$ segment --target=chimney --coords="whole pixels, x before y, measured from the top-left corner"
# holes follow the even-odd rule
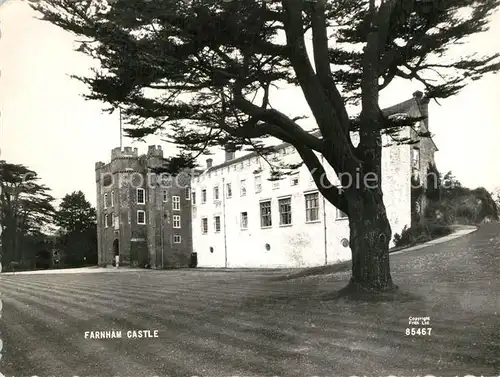
[[[423,93],[421,91],[417,91],[413,93],[413,96],[417,102],[422,115],[426,117],[423,122],[424,122],[425,128],[428,132],[429,130],[429,113],[428,108],[429,102],[429,98],[425,97]]]
[[[235,157],[235,153],[234,151],[230,151],[226,149],[225,152],[225,160],[226,162],[229,161],[233,160]]]
[[[224,147],[225,152],[225,162],[233,160],[235,157],[235,149],[233,144],[229,144]]]
[[[423,92],[419,91],[415,91],[413,94],[413,97],[417,100],[421,100],[423,97]]]
[[[207,169],[211,168],[212,166],[213,160],[212,158],[208,158],[206,161],[206,165]]]

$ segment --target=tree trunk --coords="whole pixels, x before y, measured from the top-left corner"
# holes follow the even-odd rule
[[[389,244],[392,234],[385,207],[380,190],[369,190],[357,191],[356,197],[349,200],[350,247],[352,252],[352,277],[347,289],[357,291],[366,291],[381,292],[396,289],[391,277],[389,259]]]

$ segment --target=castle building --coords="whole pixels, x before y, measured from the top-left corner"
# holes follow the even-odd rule
[[[305,165],[278,180],[271,180],[271,164],[296,164],[302,160],[291,144],[276,145],[274,155],[263,158],[254,152],[235,158],[235,153],[226,151],[224,163],[213,165],[213,159],[207,159],[205,168],[165,179],[152,172],[164,163],[163,152],[160,147],[150,146],[146,155],[139,156],[136,148],[112,149],[110,164],[96,163],[98,236],[98,256],[100,265],[111,265],[116,254],[120,256],[120,265],[149,266],[153,268],[189,267],[192,253],[196,253],[199,267],[244,267],[277,268],[318,266],[351,259],[351,251],[348,244],[349,230],[347,217],[322,197]],[[399,138],[411,138],[415,143],[397,145],[389,135],[383,135],[382,163],[382,187],[385,204],[393,235],[412,225],[412,207],[422,212],[426,204],[412,197],[412,176],[425,185],[428,165],[434,162],[434,153],[438,150],[431,137],[421,138],[412,128],[405,128],[399,134]],[[411,117],[428,116],[428,101],[419,91],[412,98],[382,111],[388,116],[407,115]],[[332,183],[338,185],[338,180],[332,168],[319,156]],[[427,118],[417,123],[415,129],[422,132],[430,131]],[[350,134],[355,146],[358,142],[358,136],[355,132]]]
[[[160,146],[149,146],[147,154],[139,156],[137,148],[128,147],[112,149],[110,163],[97,162],[95,166],[96,176],[97,197],[98,265],[111,265],[118,254],[121,265],[157,268],[182,267],[189,267],[192,249],[190,173],[183,172],[174,177],[154,173],[154,169],[163,165],[163,152]]]
[[[208,159],[204,171],[192,179],[192,209],[193,251],[197,253],[199,267],[262,267],[277,268],[317,266],[351,259],[351,252],[348,244],[349,230],[347,217],[322,197],[305,166],[279,180],[269,180],[271,173],[270,165],[254,152],[235,158],[235,154],[227,151],[224,163],[214,165],[212,159]],[[413,129],[407,128],[398,133],[401,138],[411,137],[416,143],[396,145],[388,135],[383,135],[383,145],[389,145],[382,149],[382,186],[385,204],[393,235],[411,224],[412,195],[411,177],[417,177],[425,184],[428,164],[434,161],[434,152],[438,150],[431,138],[420,138]],[[428,99],[424,98],[421,92],[416,92],[412,98],[382,111],[388,116],[407,115],[413,117],[428,116]],[[271,162],[276,163],[280,161],[291,164],[300,162],[300,157],[291,144],[282,144],[276,147],[275,155],[270,157]],[[332,168],[325,161],[324,165],[332,184],[339,184]],[[415,125],[420,132],[429,131],[428,118]],[[358,134],[351,133],[353,143],[357,146]]]

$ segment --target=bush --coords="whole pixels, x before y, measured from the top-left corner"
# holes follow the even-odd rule
[[[451,234],[452,230],[447,224],[443,224],[438,222],[432,223],[421,223],[409,228],[405,227],[400,234],[396,233],[393,239],[395,247],[407,246],[426,242],[431,240],[437,238]]]

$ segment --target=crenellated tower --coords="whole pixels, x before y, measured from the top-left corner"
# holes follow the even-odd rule
[[[164,160],[162,146],[149,146],[146,155],[140,155],[137,148],[114,148],[111,152],[111,159],[109,163],[97,162],[95,166],[96,174],[99,265],[111,265],[117,253],[120,257],[120,265],[162,267],[187,267],[192,249],[191,240],[191,216],[190,195],[184,187],[182,189],[183,195],[180,194],[181,189],[175,184],[165,188],[152,169],[162,166]],[[181,197],[173,199],[180,204],[178,212],[184,226],[172,228],[173,215],[168,208],[172,203],[172,196]],[[172,177],[171,181],[178,182],[177,177]]]

